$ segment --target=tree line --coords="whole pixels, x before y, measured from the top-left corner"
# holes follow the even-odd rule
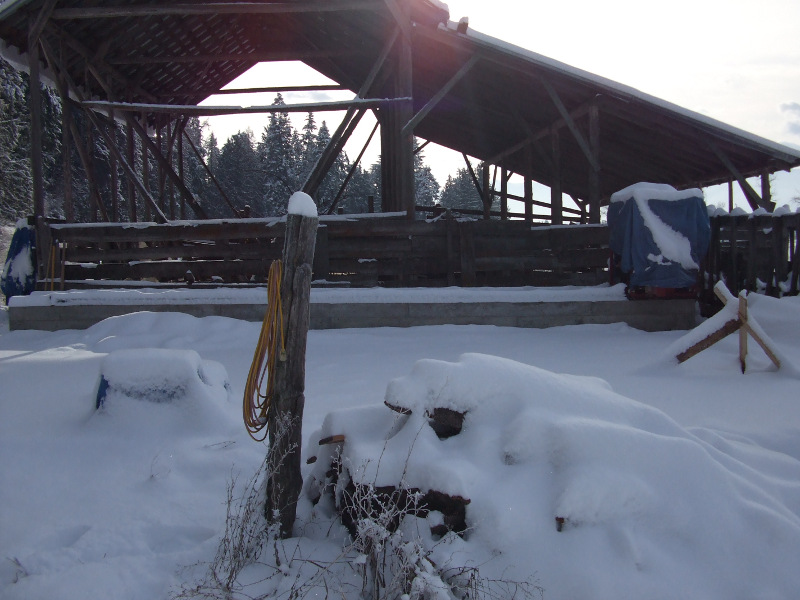
[[[288,112],[279,111],[271,114],[267,125],[257,137],[250,128],[234,134],[221,145],[207,123],[195,118],[188,119],[185,126],[186,135],[197,152],[184,149],[182,170],[187,188],[199,198],[209,218],[232,217],[233,213],[260,216],[280,215],[284,212],[288,196],[300,188],[332,136],[325,120],[318,125],[315,113],[308,113],[300,132],[293,127]],[[116,164],[103,137],[94,131],[81,110],[71,105],[63,106],[58,94],[45,86],[43,90],[43,160],[47,216],[84,222],[98,220],[104,211],[112,221],[125,221],[135,218],[124,200],[127,181],[124,171]],[[0,221],[9,222],[31,213],[32,180],[30,173],[29,77],[0,58]],[[336,206],[348,214],[368,211],[368,198],[373,197],[375,211],[380,210],[381,194],[380,163],[354,166],[344,151],[337,159],[320,187],[316,200],[323,211],[330,207],[349,172],[353,173]],[[467,168],[461,169],[441,187],[424,159],[424,152],[416,152],[414,168],[417,205],[481,209],[480,199]],[[151,153],[145,153],[148,157],[148,169],[143,169],[140,141],[135,139],[134,171],[148,174],[145,183],[169,218],[192,218],[193,214],[182,207]],[[89,180],[77,153],[71,151],[68,178],[62,154],[62,110],[69,110],[84,139],[71,142],[87,144],[92,177],[103,207],[93,201]],[[158,141],[178,171],[176,151],[169,152],[165,135]],[[126,142],[123,127],[115,126],[117,148],[125,148]],[[147,216],[149,209],[138,193],[136,214]],[[67,178],[74,202],[67,206],[64,201]],[[279,93],[272,103],[276,106],[284,105],[283,99]]]

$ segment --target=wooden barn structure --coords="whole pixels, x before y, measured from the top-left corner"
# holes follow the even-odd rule
[[[64,204],[67,223],[50,223],[43,193],[40,91],[34,84],[31,95],[33,211],[39,227],[40,267],[54,279],[179,279],[192,269],[192,278],[218,276],[227,281],[244,280],[274,254],[282,235],[276,219],[244,219],[231,202],[231,220],[190,227],[175,218],[205,219],[204,203],[185,186],[172,155],[184,152],[182,131],[188,117],[273,111],[275,107],[207,107],[198,105],[259,62],[300,60],[354,94],[350,101],[283,106],[280,111],[347,111],[303,189],[312,196],[362,117],[372,110],[380,127],[382,207],[388,218],[331,220],[322,228],[316,277],[399,284],[580,283],[595,281],[606,263],[606,235],[600,224],[600,210],[612,193],[639,181],[671,184],[679,189],[737,182],[752,208],[772,208],[769,174],[800,166],[800,153],[605,79],[475,32],[466,21],[452,22],[446,6],[436,0],[7,0],[0,9],[2,53],[26,65],[33,81],[45,80],[88,116],[92,133],[109,141],[110,157],[126,182],[106,207],[92,181],[91,192],[103,225],[73,225],[69,183]],[[428,209],[415,208],[413,171],[414,137],[476,158],[487,166],[473,181],[483,200],[485,222],[443,219],[421,224],[417,218]],[[182,210],[170,209],[162,196],[147,184],[148,174],[135,171],[134,138],[145,152],[155,156],[164,179],[175,188]],[[93,172],[81,133],[64,110],[64,152],[78,154],[88,174]],[[507,182],[513,173],[524,177],[524,194],[510,195]],[[508,199],[522,201],[525,213],[509,220]],[[534,199],[532,181],[550,187],[550,198]],[[123,148],[114,143],[113,128],[123,129],[128,143]],[[531,227],[536,222],[559,226],[583,222],[591,227]],[[746,179],[761,176],[761,189],[754,189]],[[129,227],[136,221],[154,221],[153,227]],[[563,205],[564,194],[573,198],[577,209]],[[261,90],[281,91],[276,81]]]

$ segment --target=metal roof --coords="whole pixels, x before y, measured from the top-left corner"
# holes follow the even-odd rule
[[[279,60],[300,60],[354,92],[359,90],[405,13],[414,23],[402,29],[412,42],[414,114],[421,113],[413,131],[419,137],[551,185],[557,176],[565,193],[585,200],[591,192],[591,170],[599,174],[601,198],[639,181],[671,184],[677,188],[700,187],[800,166],[800,152],[753,135],[627,87],[452,23],[442,4],[429,0],[352,0],[216,1],[100,1],[58,0],[43,29],[42,39],[64,64],[72,80],[90,98],[126,102],[185,105],[196,105],[259,62]],[[27,50],[28,26],[52,0],[11,0],[0,6],[0,37],[23,53]],[[376,80],[369,97],[394,97],[392,77],[385,73]],[[553,147],[556,136],[560,159],[555,165]]]

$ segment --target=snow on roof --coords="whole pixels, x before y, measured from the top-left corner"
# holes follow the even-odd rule
[[[671,113],[675,116],[697,122],[703,125],[718,129],[747,141],[754,145],[763,147],[772,153],[776,152],[786,154],[795,159],[800,159],[800,150],[761,137],[712,118],[640,91],[634,88],[572,66],[469,28],[465,34],[474,42],[537,64],[592,85],[604,88],[614,95],[625,96],[650,104]],[[443,25],[439,28],[455,33],[459,23],[449,20],[447,26]]]

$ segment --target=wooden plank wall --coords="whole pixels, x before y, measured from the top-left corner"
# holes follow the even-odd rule
[[[605,226],[580,226],[532,227],[521,221],[469,221],[444,218],[431,222],[384,218],[322,220],[318,233],[313,279],[356,286],[537,285],[592,285],[607,281],[608,233]],[[89,282],[93,285],[123,281],[202,282],[264,284],[271,261],[281,256],[286,224],[277,219],[247,219],[226,221],[164,224],[51,224],[44,249],[48,247],[50,282],[43,282],[42,287],[57,289]]]
[[[714,304],[713,286],[722,279],[733,294],[738,294],[740,290],[756,291],[761,290],[772,296],[798,295],[798,277],[800,270],[800,241],[797,236],[800,225],[800,213],[777,216],[768,214],[758,215],[720,215],[711,217],[711,239],[709,251],[704,266],[704,281],[703,298]]]

